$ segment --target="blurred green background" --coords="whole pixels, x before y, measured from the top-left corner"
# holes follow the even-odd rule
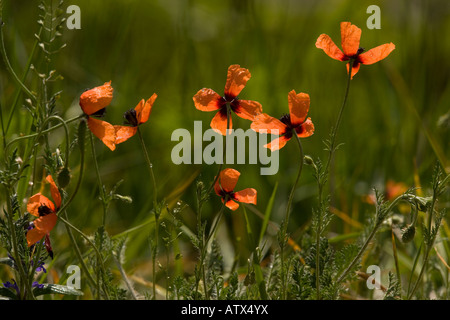
[[[170,152],[177,142],[170,141],[173,130],[183,127],[193,132],[193,122],[201,119],[205,131],[214,114],[196,110],[191,97],[204,86],[222,94],[228,65],[238,64],[250,70],[252,77],[239,97],[261,102],[264,111],[277,118],[288,112],[287,95],[290,90],[309,93],[311,100],[310,115],[315,125],[315,135],[302,141],[305,154],[326,161],[323,141],[328,137],[343,98],[346,82],[345,64],[331,59],[314,46],[320,33],[326,33],[340,46],[340,21],[350,21],[362,29],[361,46],[367,49],[392,41],[397,47],[386,60],[373,65],[362,67],[351,83],[350,94],[338,138],[343,144],[336,156],[332,194],[334,207],[361,222],[372,208],[361,200],[375,186],[382,188],[389,178],[414,187],[414,171],[424,185],[429,184],[437,152],[448,169],[450,156],[449,112],[450,98],[450,2],[446,0],[347,1],[341,0],[306,1],[292,0],[226,0],[80,1],[65,1],[64,8],[74,3],[81,8],[81,30],[63,29],[63,41],[67,45],[54,58],[50,66],[65,78],[54,84],[54,91],[63,90],[57,105],[59,113],[67,119],[81,113],[77,100],[83,91],[111,80],[115,96],[107,111],[106,121],[122,124],[122,114],[143,99],[158,94],[149,122],[141,127],[155,169],[159,196],[173,202],[180,199],[191,207],[180,215],[188,227],[195,231],[195,179],[201,179],[208,185],[218,170],[216,165],[173,165]],[[97,140],[97,153],[103,181],[109,191],[118,180],[124,179],[117,192],[134,198],[132,204],[116,202],[110,208],[107,219],[107,230],[113,236],[150,219],[152,189],[138,140],[135,136],[112,152]],[[282,220],[289,192],[297,171],[299,154],[295,143],[289,143],[279,152],[280,170],[275,176],[260,176],[260,165],[231,165],[242,173],[236,190],[254,186],[258,192],[257,209],[263,213],[276,182],[278,187],[271,220],[278,223]],[[4,34],[7,50],[14,68],[20,75],[27,62],[38,28],[38,1],[3,1]],[[89,151],[88,163],[82,189],[69,209],[70,221],[87,233],[93,232],[101,222],[101,205]],[[311,167],[305,166],[294,200],[290,230],[295,239],[308,224],[317,196],[317,190]],[[244,262],[250,253],[246,242],[245,221],[241,209],[224,217],[228,227],[223,249],[232,248]],[[148,238],[152,227],[148,225],[129,235],[126,267],[132,269],[148,262],[150,254]],[[0,78],[2,112],[8,113],[16,88],[2,66]],[[378,5],[381,10],[381,30],[366,28],[368,5]],[[55,252],[67,252],[69,242],[61,223],[52,237]],[[26,111],[22,109],[20,118],[13,119],[9,133],[27,132]],[[358,230],[335,218],[330,228],[330,236]],[[220,207],[220,199],[213,195],[204,210],[205,218],[211,218]],[[191,247],[187,238],[182,238],[182,251],[188,267]],[[251,122],[233,116],[234,127],[248,129]],[[253,228],[259,232],[261,219],[250,213]],[[31,71],[26,83],[36,89],[36,78]],[[76,177],[78,166],[76,153],[72,162],[72,172]]]

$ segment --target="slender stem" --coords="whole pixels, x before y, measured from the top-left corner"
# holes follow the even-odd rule
[[[391,225],[391,238],[392,244],[393,254],[395,265],[397,277],[397,279],[400,285],[400,289],[401,287],[401,275],[399,266],[397,250],[395,237],[394,234],[393,228]]]
[[[116,257],[113,253],[113,258],[125,283],[134,300],[138,300],[138,296],[126,274],[125,270],[124,270],[122,265],[118,257]]]
[[[35,277],[35,272],[38,266],[39,261],[41,254],[42,249],[44,245],[45,237],[40,241],[39,241],[36,247],[34,247],[38,249],[33,250],[32,258],[29,271],[27,285],[27,298],[29,298],[33,300],[35,300],[34,294],[33,294],[31,285],[33,281],[34,275]],[[34,255],[34,260],[33,258]]]
[[[336,283],[337,285],[341,283],[356,264],[359,260],[369,244],[370,243],[377,232],[379,228],[382,224],[384,220],[377,220],[374,227],[367,238],[363,245],[360,249],[358,253],[349,265],[342,273],[339,277],[337,277]],[[400,200],[410,197],[407,195],[402,194],[393,200],[389,206],[386,210],[386,215],[397,205]]]
[[[200,265],[202,266],[203,273],[202,273],[204,285],[205,299],[208,300],[209,298],[208,289],[207,291],[206,272],[204,266],[205,259],[208,246],[211,239],[215,234],[220,221],[223,215],[225,204],[228,200],[228,198],[226,197],[217,215],[216,214],[216,218],[202,247],[201,257],[201,261]]]
[[[303,161],[304,154],[302,145],[300,139],[294,129],[292,131],[293,136],[295,136],[297,144],[299,148],[300,154],[300,158],[298,172],[294,183],[289,196],[287,205],[286,210],[285,220],[283,224],[282,236],[286,238],[287,236],[287,230],[290,218],[292,201],[300,178],[303,166],[304,160]],[[283,284],[282,287],[282,295],[283,299],[286,299],[285,295],[286,295],[285,277],[284,256],[283,258],[284,252],[284,242],[280,249],[281,261],[282,265],[281,270],[282,276],[281,274]]]
[[[426,239],[430,242],[429,243],[425,242],[425,247],[424,260],[417,280],[416,281],[414,286],[407,300],[411,299],[418,287],[428,263],[429,257],[430,252],[433,247],[437,234],[437,232],[432,239]],[[435,205],[437,198],[437,188],[439,187],[439,183],[437,186],[434,186],[433,191],[433,195],[429,209],[428,224],[428,230],[431,234],[431,227],[433,218],[433,214]],[[442,183],[445,184],[447,180],[450,175],[446,177]]]
[[[85,117],[85,115],[83,114],[76,117],[70,119],[66,121],[64,121],[65,123],[61,122],[58,124],[54,126],[43,131],[28,135],[19,137],[16,138],[7,143],[5,149],[5,154],[7,154],[7,150],[9,149],[11,145],[20,141],[32,138],[36,138],[43,134],[46,134],[67,124]],[[54,118],[57,116],[53,116],[49,118]]]
[[[96,155],[94,141],[92,132],[89,133],[92,155],[98,184],[100,197],[102,202],[103,212],[102,223],[102,227],[105,228],[106,222],[106,218],[108,207],[103,183],[102,182]],[[97,255],[97,264],[101,266],[97,271],[97,298],[100,299],[100,286],[101,280],[100,282],[101,273],[104,277],[104,270],[102,269],[103,261],[102,255]],[[104,293],[107,295],[107,288],[103,282]]]
[[[19,272],[20,279],[19,284],[20,292],[24,291],[23,289],[27,282],[27,278],[18,249],[17,236],[13,219],[13,212],[11,200],[10,195],[9,188],[6,188],[7,190],[6,198],[8,211],[7,217],[10,230],[11,230],[11,236],[13,251],[14,258]]]
[[[102,201],[103,209],[102,225],[105,226],[107,210],[106,199],[104,192],[104,187],[102,182],[98,164],[92,132],[90,132],[89,135],[90,139],[91,149],[94,165],[95,170],[98,184],[100,197]]]
[[[25,68],[21,81],[25,82],[27,76],[31,66],[35,51],[38,46],[39,41],[36,39],[35,41]],[[13,115],[17,107],[21,91],[22,90],[18,90],[15,96],[10,113],[9,114],[8,120],[6,126],[5,133],[6,135],[9,129],[13,116]],[[40,38],[43,28],[42,26],[41,26],[38,33],[38,38]]]
[[[304,156],[303,148],[300,139],[294,130],[293,131],[293,136],[297,139],[295,139],[299,148],[300,153],[300,157],[298,172],[296,178],[296,179],[290,193],[287,206],[286,209],[286,214],[284,228],[284,233],[288,232],[287,231],[287,227],[289,222],[291,211],[291,207],[296,188],[300,178],[302,172],[304,160],[303,158]]]
[[[153,201],[155,224],[155,239],[153,244],[152,253],[152,260],[153,288],[153,299],[156,300],[156,258],[158,246],[159,238],[159,214],[157,204],[158,203],[157,196],[157,186],[155,176],[153,170],[153,166],[150,160],[147,149],[144,142],[142,134],[138,125],[137,130],[138,134],[144,156],[150,175],[153,185]]]
[[[149,157],[146,146],[145,145],[142,134],[138,125],[137,130],[138,134],[141,145],[143,152],[145,160],[147,164],[153,185],[153,196],[154,206],[156,209],[157,201],[157,186],[152,164]]]
[[[89,281],[93,288],[97,286],[96,282],[90,273],[88,268],[82,256],[81,252],[71,228],[68,224],[65,224],[66,230],[68,234],[74,248],[75,253],[79,261],[84,272],[87,276],[88,281]],[[64,214],[64,216],[66,221],[70,221],[68,219],[67,211],[65,209]]]
[[[205,248],[207,248],[211,239],[215,234],[217,230],[217,228],[223,215],[224,210],[226,201],[224,199],[224,202],[221,207],[220,211],[218,213],[214,223],[209,232],[208,236],[205,241]]]
[[[63,205],[58,212],[62,212],[66,210],[66,209],[73,200],[75,197],[81,185],[82,180],[84,172],[85,158],[84,136],[82,138],[78,137],[80,138],[82,142],[79,141],[80,153],[80,166],[78,179],[74,191],[73,191],[71,196]],[[66,134],[68,134],[67,128],[65,125],[66,129]],[[69,144],[67,144],[67,148],[69,148]],[[66,160],[66,165],[68,161],[68,158]],[[66,138],[68,139],[68,135]],[[84,132],[83,130],[83,136]],[[68,156],[68,152],[67,155]]]
[[[85,155],[84,148],[84,144],[80,146],[80,152],[81,156],[80,161],[80,170],[78,179],[74,190],[71,196],[58,211],[59,216],[63,211],[64,213],[65,220],[69,221],[68,216],[66,209],[73,200],[78,191],[81,184],[82,179],[84,172],[84,161]],[[85,263],[78,245],[72,231],[70,223],[65,223],[65,226],[70,239],[75,249],[75,252],[80,263],[83,269],[87,276],[88,281],[90,282],[93,287],[97,286],[96,282],[90,273],[88,268]],[[78,232],[82,233],[81,231]]]
[[[227,146],[227,137],[229,133],[228,131],[232,129],[230,127],[231,117],[231,108],[229,104],[228,103],[226,107],[227,109],[227,123],[225,135],[225,141],[223,151],[223,157],[222,161],[219,165],[218,169],[218,173],[216,174],[215,178],[209,187],[205,195],[209,195],[218,179],[224,163],[225,163],[226,152]]]
[[[227,122],[225,134],[225,142],[223,146],[222,162],[219,164],[218,171],[214,179],[208,188],[206,192],[205,197],[198,200],[197,203],[198,208],[197,219],[197,227],[200,235],[201,226],[202,226],[201,220],[202,214],[202,209],[204,201],[206,201],[208,196],[212,190],[214,186],[218,180],[225,160],[227,145],[227,137],[230,129],[231,117],[231,108],[229,104],[226,105],[227,111]],[[207,248],[207,244],[209,241],[211,235],[212,237],[212,233],[210,233],[207,240],[205,242],[204,234],[202,234],[201,244],[199,265],[202,275],[205,294],[205,298],[207,295],[206,271],[204,265],[204,260],[206,253]],[[197,277],[196,282],[196,292],[198,292],[199,279]],[[226,203],[226,201],[223,202]]]
[[[10,73],[17,84],[33,101],[36,101],[36,97],[24,84],[19,78],[14,71],[8,59],[4,43],[3,28],[4,24],[3,21],[0,21],[0,51],[2,56],[5,63],[6,68]]]
[[[343,101],[340,109],[338,115],[335,125],[332,129],[332,131],[330,135],[329,150],[329,155],[325,168],[324,173],[325,173],[324,177],[326,177],[328,173],[329,168],[333,158],[334,153],[336,150],[336,140],[343,114],[347,101],[349,93],[350,86],[351,80],[351,72],[354,62],[354,60],[350,60],[349,64],[349,70],[347,80],[347,84],[345,93]]]
[[[3,149],[5,149],[6,145],[6,134],[3,121],[3,111],[2,113],[3,108],[0,102],[0,121],[2,132],[2,137]]]

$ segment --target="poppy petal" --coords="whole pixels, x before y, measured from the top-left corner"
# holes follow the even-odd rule
[[[46,177],[46,181],[50,184],[50,189],[52,198],[55,203],[57,210],[61,205],[61,196],[58,188],[51,175],[49,175]]]
[[[43,234],[47,234],[55,227],[57,220],[57,215],[53,213],[40,217],[33,221],[35,228],[36,229],[41,231],[45,233]]]
[[[239,204],[234,201],[230,199],[230,200],[227,201],[225,205],[231,210],[234,211],[238,209],[239,205]],[[222,202],[224,201],[222,198]]]
[[[221,189],[227,193],[232,192],[234,189],[236,185],[240,175],[240,172],[234,169],[230,168],[225,168],[227,169],[222,170],[219,175],[219,179],[217,180],[216,184],[220,184]]]
[[[317,40],[315,44],[317,48],[322,49],[323,49],[326,54],[330,57],[337,60],[342,61],[348,60],[347,59],[343,53],[337,46],[329,36],[325,34],[321,34]]]
[[[256,116],[257,116],[262,113],[262,107],[260,103],[256,101],[246,100],[239,100],[239,104],[237,108],[234,109],[234,112],[240,117],[244,119],[251,120],[255,120]]]
[[[227,117],[226,112],[220,111],[213,117],[213,118],[210,124],[211,128],[215,131],[225,136],[226,135],[227,123]],[[228,130],[232,128],[232,119],[230,115]]]
[[[88,126],[92,133],[104,143],[110,150],[114,151],[116,147],[115,144],[116,139],[114,126],[107,122],[89,117],[88,120]]]
[[[351,78],[352,80],[355,74],[356,75],[360,68],[360,66],[361,64],[356,61],[353,63]],[[349,63],[348,62],[346,66],[347,70],[347,74],[349,71],[349,66],[350,62]]]
[[[244,87],[251,76],[251,74],[248,69],[242,68],[238,65],[232,65],[228,68],[227,79],[224,92],[226,96],[236,98]]]
[[[137,120],[138,120],[138,124],[142,124],[148,121],[152,108],[153,105],[158,95],[154,93],[145,103],[139,103],[137,107],[135,108]]]
[[[29,230],[26,235],[28,247],[32,246],[33,245],[43,238],[46,234],[46,233],[42,231],[35,228],[34,228],[30,230]]]
[[[80,97],[80,101],[79,103],[84,113],[91,115],[109,105],[113,97],[113,89],[111,86],[111,81],[101,86],[96,87],[92,89],[85,91]]]
[[[309,136],[313,135],[314,131],[314,125],[311,120],[311,118],[308,118],[305,122],[301,124],[302,125],[296,128],[295,127],[296,134],[297,132],[298,137],[303,138],[309,137]]]
[[[53,213],[55,211],[55,207],[52,201],[40,193],[38,193],[30,197],[27,203],[27,211],[31,214],[37,217],[39,217],[39,206],[44,206],[48,207]]]
[[[234,194],[236,200],[240,202],[249,203],[256,205],[257,201],[257,192],[255,189],[251,188],[246,188],[246,189],[239,191]]]
[[[127,126],[114,125],[115,133],[115,144],[119,144],[127,140],[133,136],[137,133],[137,127]]]
[[[142,111],[144,108],[145,100],[143,99],[141,99],[134,109],[136,113],[136,123],[139,124],[142,112]],[[125,115],[124,117],[126,118]],[[131,122],[130,120],[129,122]],[[134,123],[133,124],[134,126]]]
[[[271,133],[279,135],[281,135],[285,133],[287,126],[284,124],[279,120],[264,113],[257,116],[255,121],[253,121],[251,125],[251,129],[257,132],[266,133],[270,134]]]
[[[217,110],[220,108],[220,104],[221,96],[217,93],[211,89],[203,88],[196,93],[193,98],[195,106],[198,110],[203,111],[212,111]]]
[[[386,196],[386,200],[390,200],[393,199],[407,191],[408,187],[403,183],[399,182],[398,183],[391,180],[389,180],[386,185],[386,191],[385,189]]]
[[[308,94],[302,93],[296,94],[295,90],[291,90],[288,95],[288,101],[290,113],[290,119],[292,125],[297,126],[301,124],[305,121],[307,114],[309,110],[310,102],[310,98]]]
[[[344,54],[349,57],[356,55],[360,45],[361,29],[354,25],[349,22],[341,22],[340,26],[341,28],[341,44]]]
[[[269,143],[264,146],[265,147],[271,150],[272,152],[280,149],[284,147],[286,144],[291,138],[292,137],[288,137],[285,135],[282,136],[273,140]]]
[[[392,43],[388,43],[390,44],[385,44],[378,46],[363,53],[358,56],[360,62],[363,64],[369,65],[377,62],[385,58],[395,49],[395,45]]]

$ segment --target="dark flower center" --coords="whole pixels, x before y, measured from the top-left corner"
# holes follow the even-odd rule
[[[125,123],[126,124],[128,124],[134,127],[138,126],[137,114],[135,109],[130,109],[124,113]]]
[[[90,115],[90,116],[103,117],[105,116],[106,112],[106,108],[103,108],[101,109]]]
[[[291,124],[290,114],[283,114],[281,118],[279,120],[289,128],[292,129],[293,127],[292,122]]]
[[[47,215],[53,212],[52,210],[45,205],[41,205],[40,207],[39,205],[38,212],[40,217],[43,216]]]
[[[220,106],[225,113],[226,115],[226,105],[229,104],[232,111],[235,113],[239,106],[239,101],[238,97],[228,96],[230,95],[226,95],[222,97],[220,104]]]
[[[219,192],[220,196],[224,199],[225,199],[227,195],[228,197],[228,199],[234,199],[235,195],[234,197],[235,192],[234,191],[228,192],[224,191],[221,187],[221,190]]]
[[[349,58],[353,59],[357,60],[359,55],[365,51],[365,49],[361,47],[359,49],[358,47],[357,53]]]

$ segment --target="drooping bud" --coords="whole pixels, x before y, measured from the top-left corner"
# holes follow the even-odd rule
[[[409,225],[409,226],[403,229],[402,232],[402,242],[407,243],[413,240],[415,235],[415,226],[413,225]]]
[[[305,155],[307,156],[304,156],[304,163],[308,165],[314,165],[314,163],[313,159],[309,156]]]
[[[70,176],[70,171],[68,168],[64,167],[58,174],[57,179],[59,187],[64,188],[70,183],[71,175]]]

